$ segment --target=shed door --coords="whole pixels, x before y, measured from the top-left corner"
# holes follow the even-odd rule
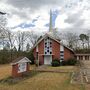
[[[50,55],[45,55],[44,58],[44,64],[51,65],[52,60],[52,56]]]

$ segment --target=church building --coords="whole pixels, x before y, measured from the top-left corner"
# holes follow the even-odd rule
[[[42,36],[35,44],[33,48],[33,53],[35,58],[35,62],[39,61],[37,62],[41,65],[45,64],[46,65],[51,65],[52,60],[56,59],[60,60],[61,63],[63,60],[67,60],[71,58],[74,58],[74,51],[68,47],[64,45],[60,42],[62,40],[60,40],[55,37],[54,38],[53,31],[54,29],[52,27],[52,14],[50,11],[50,21],[49,32]]]

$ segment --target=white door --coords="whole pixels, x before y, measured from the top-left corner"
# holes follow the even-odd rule
[[[44,64],[51,65],[52,59],[52,55],[45,55],[44,58]]]

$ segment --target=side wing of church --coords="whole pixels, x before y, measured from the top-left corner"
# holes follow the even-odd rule
[[[60,60],[61,63],[63,60],[67,60],[71,58],[74,58],[74,54],[73,50],[72,50],[61,43],[59,43],[61,42],[48,34],[46,34],[38,41],[37,42],[33,48],[33,52],[35,59],[35,63],[37,59],[40,65],[41,65],[45,64],[50,65],[52,61],[52,60],[56,59]]]

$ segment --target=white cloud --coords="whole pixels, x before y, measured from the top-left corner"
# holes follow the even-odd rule
[[[8,20],[8,25],[6,26],[11,27],[13,27],[18,25],[23,22],[23,18],[22,20],[19,16],[15,15],[13,15],[11,19],[10,17]]]
[[[65,18],[66,20],[68,16],[65,14],[61,14],[63,15],[58,15],[57,19],[56,17],[55,27],[58,28],[64,29],[68,27],[68,29],[71,25],[67,23],[65,23]]]
[[[41,11],[40,12],[39,16],[40,14],[40,18],[37,19],[39,20],[35,22],[35,26],[38,28],[42,28],[46,26],[43,26],[47,23],[49,23],[49,14],[48,13],[44,11],[45,12]]]
[[[90,5],[89,7],[90,3],[89,0],[69,0],[65,1],[59,0],[55,1],[57,0],[48,0],[50,1],[43,0],[45,1],[41,0],[40,0],[41,2],[36,1],[38,0],[26,0],[28,1],[23,0],[19,0],[20,1],[23,1],[21,2],[17,2],[15,1],[19,1],[18,0],[1,0],[0,3],[0,11],[3,11],[9,13],[8,18],[8,27],[13,27],[18,25],[22,23],[27,23],[32,22],[32,20],[39,16],[40,16],[36,22],[34,23],[35,25],[35,27],[29,28],[25,30],[30,30],[31,29],[37,31],[37,30],[41,32],[43,31],[47,31],[49,29],[43,25],[47,24],[49,21],[49,12],[50,8],[59,9],[60,11],[60,13],[56,19],[55,23],[55,27],[62,29],[72,28],[76,28],[78,24],[78,28],[80,28],[79,25],[83,28],[90,28]],[[17,28],[16,30],[22,30],[21,28]],[[24,32],[25,29],[23,29]],[[76,17],[75,15],[76,13]],[[79,19],[78,17],[79,15]],[[76,22],[75,20],[76,18]],[[70,22],[71,20],[71,24]],[[70,17],[71,16],[73,17]]]

